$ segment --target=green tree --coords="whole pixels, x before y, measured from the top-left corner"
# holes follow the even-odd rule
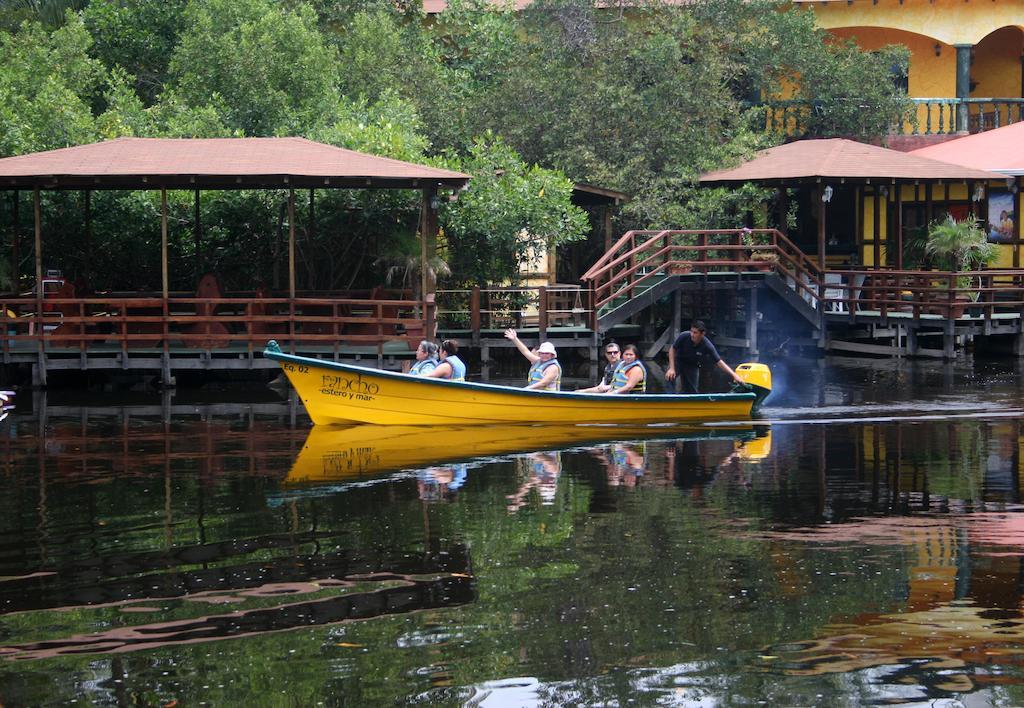
[[[456,202],[442,210],[441,219],[445,241],[444,253],[458,284],[479,284],[515,279],[520,265],[528,261],[533,253],[582,238],[589,229],[586,213],[571,204],[572,183],[561,173],[528,164],[500,138],[488,136],[475,142],[465,157],[446,159],[446,166],[471,174],[473,178],[468,189],[461,193]]]
[[[215,106],[224,112],[224,123],[251,136],[301,134],[319,122],[337,100],[338,68],[337,56],[318,29],[316,16],[308,6],[299,4],[291,10],[271,0],[192,0],[185,11],[185,27],[170,63],[170,87],[178,98],[192,106]]]
[[[169,63],[183,25],[182,15],[188,0],[92,0],[82,12],[83,21],[94,39],[93,54],[109,68],[119,67],[134,77],[135,89],[148,105],[154,103],[166,82]]]
[[[50,33],[37,23],[24,23],[15,35],[0,31],[0,155],[4,156],[51,149],[89,142],[96,136],[91,105],[104,79],[104,69],[99,62],[89,57],[91,39],[80,19],[72,15],[67,24]]]

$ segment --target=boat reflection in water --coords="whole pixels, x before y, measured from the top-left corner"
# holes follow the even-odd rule
[[[362,425],[349,427],[313,426],[286,479],[285,485],[302,485],[359,481],[389,472],[420,470],[420,484],[432,481],[453,491],[466,481],[466,466],[462,463],[481,458],[530,453],[531,464],[549,470],[555,465],[548,451],[606,442],[662,439],[694,442],[711,439],[734,439],[739,451],[746,442],[762,452],[766,444],[770,447],[770,431],[747,423],[711,427],[696,425],[625,426],[605,425],[537,425],[441,426],[435,427]]]

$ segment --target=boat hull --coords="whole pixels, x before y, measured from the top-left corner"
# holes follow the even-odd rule
[[[272,342],[263,353],[266,357],[277,361],[302,400],[313,422],[320,425],[369,423],[379,425],[478,425],[498,423],[605,424],[630,424],[714,420],[738,420],[748,418],[756,397],[754,393],[613,395],[544,392],[469,382],[455,382],[411,376],[282,353]]]

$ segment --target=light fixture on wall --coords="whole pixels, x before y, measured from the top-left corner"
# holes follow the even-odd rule
[[[935,43],[934,48],[935,56],[937,57],[941,56],[942,49],[942,45],[939,43]]]
[[[834,192],[833,188],[829,184],[824,189],[821,197],[823,202],[828,203],[830,202]]]

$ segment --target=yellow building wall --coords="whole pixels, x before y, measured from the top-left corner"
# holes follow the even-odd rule
[[[874,225],[874,208],[875,196],[868,195],[863,198],[863,210],[861,217],[863,242],[862,246],[861,263],[865,266],[874,266],[874,242],[875,238]],[[880,247],[880,263],[885,266],[887,257],[887,251],[885,242],[887,238],[888,199],[882,196],[880,206],[879,233],[882,243]]]
[[[937,41],[931,37],[898,30],[874,27],[858,26],[833,29],[830,33],[841,38],[854,40],[858,46],[867,51],[874,51],[889,45],[902,45],[907,47],[911,53],[908,81],[908,94],[912,97],[955,97],[956,81],[956,49],[950,46],[940,46],[940,54],[936,56],[935,46]]]
[[[853,2],[796,3],[815,13],[817,25],[829,30],[854,27],[870,27],[887,28],[930,37],[946,45],[965,44],[974,45],[993,32],[1004,27],[1024,28],[1024,6],[1019,1],[993,0],[986,2],[967,2],[960,0],[881,0],[876,3],[857,0]]]
[[[975,47],[974,58],[971,68],[971,78],[975,85],[970,95],[978,97],[1016,97],[1021,95],[1021,59],[1024,48],[1024,34],[1012,27],[1004,27],[987,36]],[[1020,11],[1024,17],[1024,7]]]
[[[945,201],[966,201],[968,197],[968,186],[964,184],[951,184],[933,186],[933,199],[936,203],[934,218],[939,219],[943,213],[941,203]],[[867,197],[863,215],[864,221],[863,239],[868,242],[864,246],[864,263],[873,265],[873,245],[870,241],[873,237],[873,202],[871,197]],[[901,190],[901,199],[904,204],[923,203],[926,199],[926,186],[922,185],[902,185]],[[997,260],[989,267],[994,268],[1014,268],[1014,244],[997,244]],[[1024,199],[1024,195],[1018,193],[1015,203],[1016,214],[1020,214]],[[992,182],[987,185],[988,189],[1000,189],[1005,185],[999,182]],[[884,215],[887,204],[883,203],[882,215]],[[883,238],[885,238],[885,223],[882,227]],[[979,218],[983,212],[978,210]]]

